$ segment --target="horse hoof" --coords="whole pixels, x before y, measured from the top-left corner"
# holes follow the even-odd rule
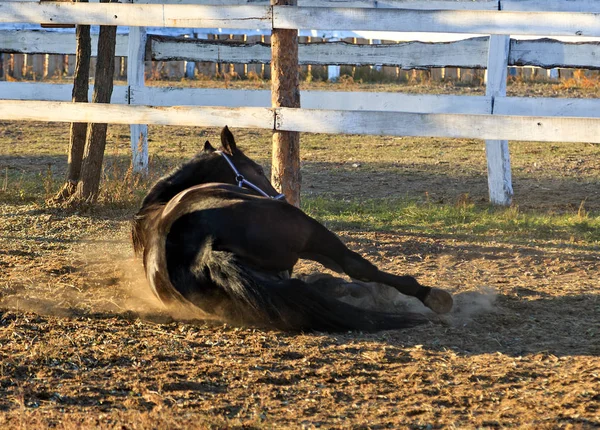
[[[447,292],[441,289],[437,288],[432,288],[428,295],[424,298],[423,302],[426,306],[435,312],[439,314],[444,314],[450,312],[453,306],[453,299],[451,295]]]

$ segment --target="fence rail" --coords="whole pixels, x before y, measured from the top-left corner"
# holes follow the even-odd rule
[[[376,92],[301,91],[302,106],[306,109],[403,112],[410,108],[411,113],[433,113],[485,115],[492,111],[492,99],[494,112],[501,115],[600,118],[600,99],[551,98],[543,97],[500,97],[452,95],[412,94]],[[179,106],[198,106],[200,100],[203,106],[228,107],[252,107],[269,108],[271,103],[271,93],[267,90],[251,90],[156,87],[116,85],[113,92],[111,103],[158,107]],[[19,82],[0,82],[0,92],[7,103],[11,100],[36,101],[70,101],[72,86],[67,84],[35,84]],[[57,114],[53,114],[52,121],[56,121]],[[92,95],[93,85],[88,92]],[[321,131],[317,126],[314,131]],[[524,136],[521,140],[528,140]]]
[[[140,134],[144,136],[143,124],[215,126],[226,124],[286,131],[462,137],[486,139],[491,201],[508,204],[512,195],[507,139],[600,142],[599,102],[591,100],[506,97],[506,73],[509,65],[535,65],[543,67],[571,67],[600,68],[598,42],[570,43],[549,39],[511,40],[510,34],[541,36],[569,36],[584,41],[583,37],[600,37],[600,2],[580,0],[542,2],[509,0],[467,2],[400,0],[373,3],[368,1],[322,1],[318,7],[310,0],[300,1],[300,6],[270,6],[265,2],[229,6],[215,0],[201,4],[162,4],[134,0],[132,4],[3,2],[0,6],[0,22],[124,25],[133,25],[127,38],[121,37],[119,52],[128,54],[128,86],[115,88],[114,105],[84,105],[39,99],[64,100],[64,88],[46,84],[0,83],[3,98],[37,99],[37,101],[0,101],[0,119],[132,123],[132,149],[136,150]],[[356,46],[340,43],[301,45],[301,62],[313,64],[391,64],[403,67],[423,67],[464,66],[486,68],[488,77],[486,96],[406,95],[351,93],[303,92],[303,109],[270,108],[269,91],[228,91],[226,95],[219,90],[146,88],[143,81],[143,59],[184,59],[194,61],[253,62],[268,63],[270,58],[267,45],[183,40],[146,35],[145,26],[251,29],[269,30],[273,28],[340,30],[411,31],[478,34],[483,36],[441,44],[413,43]],[[14,50],[30,40],[30,49],[50,49],[35,34],[24,33],[11,44]],[[136,154],[133,166],[144,166],[146,154]],[[224,99],[229,107],[194,106],[199,100],[203,105],[222,104]],[[56,46],[67,47],[68,41],[56,37]],[[447,7],[429,9],[434,4]]]
[[[61,3],[23,3],[15,2],[0,4],[0,22],[67,24],[77,23],[91,25],[178,27],[193,28],[312,29],[322,29],[380,31],[535,35],[542,36],[577,36],[600,37],[600,7],[597,13],[573,12],[537,12],[474,10],[424,10],[408,9],[338,8],[284,6],[248,6],[244,5],[224,6],[177,4]]]
[[[233,123],[237,127],[270,129],[282,131],[313,132],[317,130],[322,133],[412,136],[430,136],[435,137],[525,140],[541,140],[551,142],[584,142],[600,143],[600,121],[594,118],[498,115],[445,114],[379,111],[360,111],[312,109],[244,107],[171,106],[167,107],[95,104],[84,103],[0,100],[0,118],[7,120],[49,121],[62,122],[96,122],[100,116],[104,122],[116,124],[144,124],[198,126],[220,126]]]
[[[405,69],[443,67],[486,68],[489,37],[478,37],[444,43],[408,42],[392,44],[358,44],[343,42],[299,43],[299,63],[309,65],[383,65],[398,66]],[[269,64],[271,60],[270,44],[258,42],[246,42],[235,40],[211,40],[193,39],[173,36],[149,35],[145,60],[168,61],[219,62],[251,64]],[[512,39],[508,61],[508,66],[535,66],[545,68],[582,68],[600,70],[600,42],[584,42],[570,43],[547,38],[533,40],[522,40]],[[31,30],[0,30],[0,49],[6,53],[41,54],[75,54],[75,41],[71,33],[55,33]],[[126,57],[128,50],[128,34],[118,34],[117,39],[116,56]],[[92,43],[94,57],[97,43],[94,35]]]

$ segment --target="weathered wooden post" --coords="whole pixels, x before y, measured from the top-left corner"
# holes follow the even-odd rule
[[[272,58],[271,63],[271,80],[272,108],[282,107],[299,108],[300,104],[298,57],[298,29],[277,29],[273,28],[271,39]],[[300,190],[301,182],[299,144],[299,132],[273,131],[272,165],[271,181],[276,189],[285,194],[287,201],[297,207],[300,203]],[[297,5],[297,0],[271,0],[271,6]]]

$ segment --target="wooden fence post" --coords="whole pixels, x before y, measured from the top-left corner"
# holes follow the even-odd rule
[[[128,104],[132,104],[133,95],[136,89],[145,85],[145,51],[147,35],[145,27],[129,27],[128,52],[127,70],[128,90]],[[145,174],[148,172],[148,126],[144,124],[130,124],[132,159],[133,172]]]
[[[298,54],[298,29],[277,29],[273,28],[271,39],[272,58],[271,65],[271,99],[273,108],[283,107],[300,108],[300,103]],[[279,131],[275,130],[273,134],[272,167],[271,181],[276,189],[285,194],[288,203],[299,207],[300,201],[300,190],[301,182],[299,144],[299,132]],[[289,5],[294,7],[298,0],[271,0],[271,6]]]
[[[490,201],[494,204],[509,206],[512,201],[513,194],[509,148],[507,140],[486,140],[486,152],[488,171],[488,184]],[[487,71],[486,95],[492,98],[492,115],[494,111],[495,97],[506,97],[506,87],[508,64],[508,58],[510,46],[510,35],[490,35]]]

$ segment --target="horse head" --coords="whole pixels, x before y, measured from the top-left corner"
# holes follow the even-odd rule
[[[157,181],[146,196],[142,204],[142,208],[157,204],[165,204],[172,198],[180,192],[197,185],[209,183],[223,183],[237,185],[263,196],[280,199],[284,198],[272,186],[262,167],[244,154],[238,147],[231,132],[226,125],[221,132],[221,148],[217,149],[212,146],[209,141],[205,142],[203,150],[191,160]]]
[[[226,125],[221,132],[221,149],[217,150],[206,140],[203,152],[218,154],[225,160],[228,166],[227,173],[224,179],[218,181],[233,184],[252,190],[257,193],[264,196],[279,199],[284,199],[284,195],[280,194],[274,189],[261,166],[245,155],[242,151],[238,149],[233,135]]]

